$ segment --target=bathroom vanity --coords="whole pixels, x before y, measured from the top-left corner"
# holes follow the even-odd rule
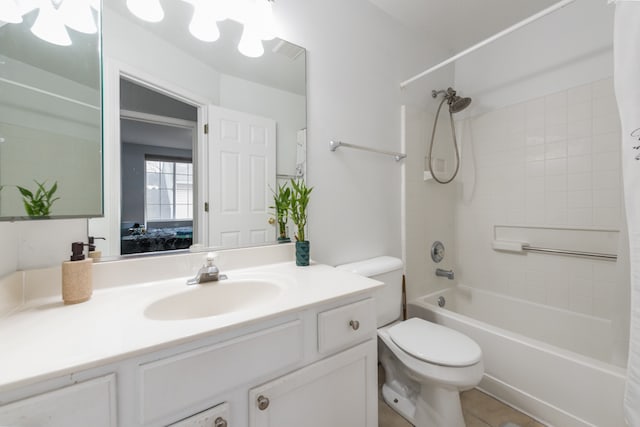
[[[0,425],[77,426],[271,426],[286,427],[339,425],[377,427],[377,353],[374,291],[381,283],[319,264],[301,268],[277,258],[291,259],[291,248],[281,247],[281,255],[265,255],[267,248],[252,248],[247,258],[260,261],[249,262],[247,268],[236,268],[242,256],[232,251],[223,253],[219,267],[239,289],[254,280],[276,284],[281,288],[261,300],[244,306],[229,296],[229,308],[213,315],[192,314],[183,307],[172,309],[192,294],[198,299],[215,298],[215,283],[186,287],[187,276],[129,284],[143,265],[150,275],[164,276],[169,269],[178,274],[191,270],[203,259],[202,253],[100,264],[95,265],[97,288],[90,302],[64,307],[57,296],[42,296],[29,300],[0,321],[0,341],[7,350],[0,353]],[[47,274],[39,271],[31,277],[25,273],[22,298],[38,294],[29,288],[33,281]],[[116,286],[100,285],[118,278],[124,279]],[[157,309],[158,301],[168,301],[164,309]]]

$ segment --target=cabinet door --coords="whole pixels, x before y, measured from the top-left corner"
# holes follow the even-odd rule
[[[25,399],[0,407],[0,425],[28,427],[117,427],[115,396],[115,375],[112,374]]]
[[[251,427],[324,427],[328,426],[343,427],[377,427],[377,370],[376,340],[370,340],[362,344],[253,389],[249,393]]]

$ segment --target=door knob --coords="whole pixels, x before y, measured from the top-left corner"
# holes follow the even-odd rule
[[[275,218],[271,217],[268,219],[268,223],[271,225],[274,225],[276,221]]]
[[[215,419],[214,423],[214,427],[227,427],[228,425],[226,420],[221,417],[219,417]]]
[[[261,410],[266,410],[269,406],[270,402],[268,398],[262,395],[261,395],[257,398],[258,408]]]

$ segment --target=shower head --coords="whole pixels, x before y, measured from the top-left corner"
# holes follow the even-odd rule
[[[463,98],[456,96],[455,96],[448,101],[449,105],[449,109],[451,113],[457,113],[465,109],[471,104],[472,100],[470,97]]]
[[[444,100],[446,100],[449,106],[450,113],[457,113],[463,110],[469,106],[472,101],[472,98],[464,98],[457,96],[456,91],[450,87],[446,90],[432,90],[432,97],[435,98],[440,94],[444,94]]]

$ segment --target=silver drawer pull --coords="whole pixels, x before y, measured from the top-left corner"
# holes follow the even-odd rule
[[[226,420],[221,417],[219,417],[215,419],[214,423],[214,427],[227,427],[228,425]]]
[[[358,330],[360,326],[360,325],[359,321],[355,320],[351,320],[349,323],[349,324],[354,331]]]
[[[266,410],[269,406],[270,403],[268,398],[263,396],[264,395],[260,395],[257,399],[258,407],[261,410]]]

